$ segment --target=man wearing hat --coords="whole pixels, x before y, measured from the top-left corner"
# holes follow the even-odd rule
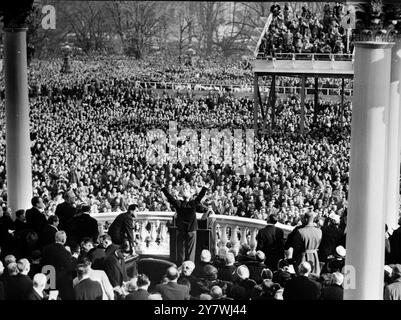
[[[392,277],[392,283],[389,284],[385,286],[384,293],[384,300],[401,300],[401,264],[397,264],[393,266],[391,275]]]
[[[176,221],[177,229],[177,264],[181,265],[184,260],[190,260],[195,262],[196,242],[196,230],[198,229],[196,213],[196,208],[199,206],[200,202],[205,195],[208,187],[204,186],[199,194],[192,200],[192,195],[189,186],[184,186],[182,194],[183,200],[176,199],[168,192],[166,188],[162,188],[161,190],[169,202],[175,209],[177,213]]]

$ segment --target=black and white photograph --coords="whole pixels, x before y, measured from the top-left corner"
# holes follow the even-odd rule
[[[89,300],[154,300],[142,309],[158,318],[231,317],[254,317],[278,300],[282,309],[294,301],[363,300],[401,300],[401,0],[332,1],[86,1],[22,0],[0,2],[0,65],[0,308],[13,301],[44,300],[72,301]],[[139,306],[137,302],[124,302],[126,307]],[[42,301],[42,306],[58,303]]]

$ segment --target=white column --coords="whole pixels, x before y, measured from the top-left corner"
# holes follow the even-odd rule
[[[386,160],[386,190],[385,194],[386,198],[385,203],[386,220],[385,220],[390,232],[391,232],[398,227],[399,207],[400,177],[400,155],[399,148],[401,131],[400,130],[400,114],[401,99],[399,91],[400,90],[401,68],[401,39],[399,38],[392,50],[391,74],[390,95],[390,106],[387,119],[388,123],[387,129]]]
[[[351,141],[350,178],[350,190],[347,223],[347,252],[346,261],[347,269],[352,271],[346,275],[345,281],[347,285],[344,291],[344,299],[349,300],[383,300],[384,234],[385,216],[384,212],[385,190],[386,113],[389,107],[390,74],[391,66],[391,50],[392,44],[375,42],[359,42],[355,43],[354,87]]]
[[[15,211],[19,209],[26,209],[31,207],[32,187],[31,152],[29,126],[30,126],[28,92],[27,69],[26,28],[5,28],[4,62],[5,78],[5,95],[6,101],[5,105],[6,121],[6,159],[7,181],[7,199],[8,207],[10,207],[14,218]]]

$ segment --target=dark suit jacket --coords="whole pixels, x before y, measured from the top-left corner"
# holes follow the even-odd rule
[[[68,224],[66,230],[69,242],[73,242],[78,243],[85,237],[90,237],[96,243],[99,233],[97,220],[93,218],[88,214],[80,214],[73,217]]]
[[[156,286],[156,291],[160,293],[162,295],[162,299],[165,300],[188,300],[190,299],[189,288],[188,286],[178,284],[173,282],[170,282],[166,284],[160,284]]]
[[[28,296],[27,300],[35,300],[33,301],[42,300],[48,300],[48,296],[44,293],[43,294],[43,298],[33,289],[32,289]]]
[[[273,270],[277,270],[277,265],[278,261],[284,257],[284,234],[282,229],[278,228],[273,225],[268,225],[259,231],[256,238],[257,242],[257,250],[261,250],[265,253],[266,259],[265,263],[269,268]]]
[[[390,256],[391,254],[391,262],[395,264],[400,264],[401,262],[401,227],[399,227],[399,228],[395,230],[389,238],[391,250]]]
[[[316,281],[311,280],[304,276],[299,276],[295,278],[288,281],[285,286],[283,296],[284,300],[319,300],[321,293],[321,286]]]
[[[62,244],[58,243],[53,243],[44,247],[42,253],[42,259],[41,261],[42,265],[52,265],[55,267],[56,275],[56,287],[60,294],[60,298],[63,300],[74,300],[74,294],[72,285],[74,268],[72,262],[72,258],[70,252],[66,250]]]
[[[225,281],[231,281],[231,282],[235,280],[235,275],[236,266],[234,265],[230,266],[224,266],[218,269],[218,279]]]
[[[331,285],[322,289],[321,299],[324,300],[343,300],[343,288],[340,286],[333,284],[335,285]]]
[[[36,208],[32,208],[27,210],[26,213],[26,218],[27,224],[29,229],[31,229],[37,233],[39,236],[42,232],[43,228],[47,225],[47,221],[46,216],[42,213]]]
[[[13,276],[7,277],[7,279],[5,285],[5,294],[6,300],[26,300],[32,289],[33,285],[33,283],[31,279],[26,275],[20,274],[18,274]]]
[[[103,270],[104,268],[104,260],[106,256],[106,250],[100,245],[97,246],[90,251],[89,250],[88,256],[92,263],[92,268],[96,270]]]
[[[208,189],[204,187],[194,200],[186,201],[179,200],[175,199],[172,195],[171,196],[165,187],[161,190],[175,209],[177,213],[176,223],[178,231],[185,232],[189,232],[196,231],[198,228],[196,214],[196,208],[199,206],[200,202],[205,195],[207,190]]]
[[[336,247],[340,245],[341,243],[342,238],[344,234],[343,233],[338,227],[331,225],[330,226],[326,226],[322,227],[322,239],[320,244],[318,253],[320,261],[321,261],[325,262],[328,256],[334,254],[335,252]]]
[[[54,227],[48,224],[43,228],[40,239],[41,246],[45,246],[55,242],[55,235],[58,230]]]
[[[134,241],[133,236],[133,218],[130,213],[126,212],[127,213],[122,213],[117,216],[109,228],[108,233],[112,239],[113,243],[118,244],[123,244],[124,240],[128,240],[132,245]]]
[[[99,282],[89,279],[91,278],[86,278],[78,283],[74,288],[75,296],[76,300],[102,300],[103,294],[101,286]]]
[[[17,219],[14,222],[14,228],[15,232],[21,231],[22,230],[26,230],[28,227],[27,223]]]
[[[106,256],[105,260],[104,261],[104,270],[106,273],[108,277],[113,288],[117,286],[121,286],[123,282],[128,280],[128,277],[124,258],[118,258],[115,253],[116,252],[113,252]]]
[[[138,289],[138,290],[132,292],[125,297],[125,300],[148,300],[149,294],[147,290],[142,289]]]
[[[58,225],[59,230],[63,230],[65,231],[68,225],[68,223],[76,213],[76,208],[75,208],[67,202],[63,202],[56,207],[55,215],[58,216],[59,220],[59,227]]]

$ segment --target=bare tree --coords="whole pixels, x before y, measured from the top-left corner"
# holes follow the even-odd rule
[[[123,45],[125,52],[130,55],[133,55],[137,58],[141,58],[144,52],[151,47],[152,41],[162,29],[163,16],[165,13],[165,3],[156,1],[114,2],[114,1],[108,4],[108,8],[113,22],[114,30],[119,36]]]

